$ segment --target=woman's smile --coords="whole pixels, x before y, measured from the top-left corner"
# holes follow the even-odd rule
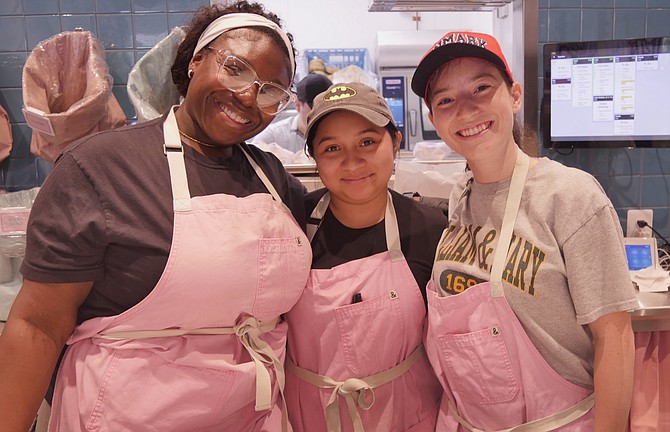
[[[354,185],[363,183],[369,180],[372,180],[374,174],[368,174],[364,175],[356,175],[344,177],[342,179],[343,182]]]
[[[225,103],[219,100],[215,100],[215,103],[218,107],[229,120],[232,121],[233,125],[245,126],[251,123],[251,120],[246,117],[240,113],[232,109]]]
[[[456,133],[463,137],[470,137],[481,134],[483,132],[489,129],[493,122],[489,121],[487,122],[481,123],[473,127],[461,130]]]

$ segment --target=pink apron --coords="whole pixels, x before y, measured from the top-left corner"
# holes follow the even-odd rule
[[[664,331],[635,332],[635,357],[633,394],[630,415],[630,430],[634,432],[647,432],[666,431],[670,430],[670,331]]]
[[[259,166],[247,155],[249,161],[271,194],[255,194],[242,198],[221,194],[190,198],[183,154],[172,109],[164,125],[165,149],[169,165],[174,201],[174,230],[170,254],[162,276],[150,294],[137,305],[117,316],[94,318],[79,325],[68,342],[69,346],[59,370],[49,431],[83,431],[240,431],[281,430],[281,414],[271,416],[277,423],[270,427],[265,420],[276,407],[278,392],[282,390],[287,324],[278,318],[295,304],[304,289],[311,260],[311,251],[306,237]]]
[[[395,212],[389,193],[385,219],[388,251],[342,264],[330,269],[313,269],[302,297],[286,317],[289,329],[286,387],[286,401],[292,426],[296,432],[335,431],[434,431],[439,405],[441,390],[421,344],[425,326],[425,304],[415,279],[402,254]],[[330,196],[326,193],[312,214],[312,219],[321,220],[327,209]],[[307,224],[308,237],[313,238],[317,226]],[[360,302],[352,303],[352,298],[360,293]]]
[[[428,328],[426,338],[426,350],[445,392],[436,431],[530,431],[537,432],[554,430],[569,431],[592,431],[594,427],[592,410],[594,394],[590,391],[568,382],[554,371],[533,345],[505,298],[502,283],[502,274],[507,257],[508,248],[497,247],[492,266],[490,282],[477,284],[456,295],[451,295],[435,290],[435,279],[439,272],[438,262],[434,267],[433,278],[428,285]],[[498,244],[503,245],[510,243],[530,159],[521,151],[517,151],[517,159],[511,183]]]

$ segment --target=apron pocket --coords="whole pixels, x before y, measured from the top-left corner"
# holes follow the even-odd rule
[[[263,320],[273,319],[289,310],[294,306],[304,289],[309,273],[311,254],[309,247],[298,236],[288,238],[260,238],[259,243],[259,251],[257,267],[258,280],[253,307],[253,315],[257,318]]]
[[[337,307],[334,311],[340,338],[340,343],[348,369],[358,377],[366,377],[390,368],[396,365],[403,357],[403,345],[406,339],[405,322],[399,301],[392,299],[386,294],[381,296],[353,304]]]
[[[86,428],[91,431],[140,430],[144,424],[153,430],[180,431],[195,430],[220,423],[225,417],[235,412],[228,407],[223,410],[235,380],[235,372],[231,370],[216,370],[175,364],[167,362],[150,352],[141,353],[136,350],[113,350],[110,362],[101,381]]]
[[[478,404],[491,404],[507,402],[513,399],[519,391],[519,385],[502,335],[498,326],[478,331],[462,334],[446,334],[438,337],[441,351],[441,358],[449,384],[454,393],[462,400]]]

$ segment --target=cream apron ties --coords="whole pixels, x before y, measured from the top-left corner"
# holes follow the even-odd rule
[[[429,282],[428,297],[429,306],[426,350],[445,391],[437,427],[437,431],[528,431],[538,432],[555,430],[570,431],[593,431],[593,393],[569,382],[556,373],[541,356],[524,330],[505,298],[502,279],[513,230],[529,165],[529,157],[517,149],[517,158],[508,196],[499,239],[494,255],[490,282],[477,284],[456,295],[445,295],[435,283],[441,272],[449,263],[434,266],[433,279]]]
[[[330,269],[313,269],[304,293],[296,305],[286,316],[289,327],[289,355],[287,359],[287,377],[286,398],[292,425],[296,432],[329,431],[384,431],[434,431],[441,390],[421,345],[426,313],[424,300],[401,250],[397,221],[391,195],[389,194],[384,218],[388,251],[342,264]],[[307,226],[308,236],[312,239],[328,207],[330,197],[327,192],[317,205]],[[360,295],[360,302],[351,301],[356,295]]]
[[[311,261],[311,251],[306,237],[259,166],[247,155],[248,160],[271,194],[254,194],[243,198],[222,194],[190,198],[182,149],[173,109],[164,124],[165,146],[174,196],[174,229],[170,254],[163,274],[152,292],[136,306],[116,316],[91,319],[79,325],[68,342],[69,346],[58,374],[50,431],[145,431],[198,432],[286,430],[287,426],[279,424],[281,416],[273,414],[276,424],[268,425],[267,418],[278,409],[276,403],[284,384],[283,370],[287,325],[278,318],[293,306],[304,289]]]

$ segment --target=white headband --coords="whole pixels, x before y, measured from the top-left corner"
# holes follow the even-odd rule
[[[269,28],[279,35],[285,43],[288,52],[291,65],[291,79],[295,70],[295,62],[292,45],[286,33],[275,23],[260,15],[249,13],[233,13],[221,16],[212,22],[201,35],[196,45],[193,56],[222,34],[233,29],[258,26]]]

